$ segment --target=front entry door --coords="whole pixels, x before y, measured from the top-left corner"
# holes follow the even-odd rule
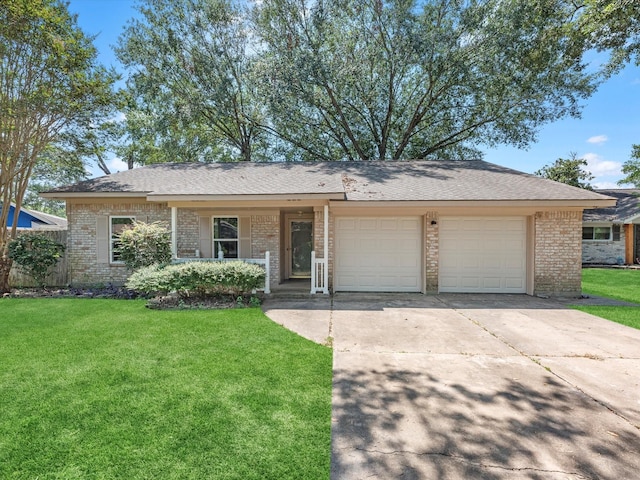
[[[289,278],[310,278],[311,274],[311,253],[313,249],[313,221],[305,219],[291,219],[289,225],[290,236],[289,261]]]

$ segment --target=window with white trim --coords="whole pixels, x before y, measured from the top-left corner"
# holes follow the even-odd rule
[[[611,226],[583,226],[582,233],[582,239],[588,241],[607,241],[612,239],[612,230]]]
[[[223,258],[239,258],[239,217],[213,217],[213,254],[214,258],[219,258],[221,251]]]
[[[111,216],[109,224],[110,231],[109,236],[110,240],[109,249],[109,257],[111,263],[122,264],[123,262],[120,258],[120,254],[119,250],[120,244],[119,236],[122,231],[133,224],[135,217],[123,216]]]

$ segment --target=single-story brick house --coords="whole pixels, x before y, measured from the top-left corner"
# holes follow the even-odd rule
[[[171,227],[173,253],[176,258],[263,258],[267,255],[272,288],[291,278],[311,278],[311,291],[428,292],[493,292],[562,295],[580,294],[582,210],[615,205],[615,199],[481,161],[374,161],[364,162],[168,164],[152,165],[81,182],[49,192],[42,196],[66,200],[69,225],[68,257],[71,283],[123,282],[128,274],[113,248],[118,230],[131,221],[162,221]]]
[[[583,264],[629,264],[639,263],[640,251],[640,189],[607,189],[596,192],[616,199],[617,203],[613,206],[583,211],[583,231],[582,258]]]

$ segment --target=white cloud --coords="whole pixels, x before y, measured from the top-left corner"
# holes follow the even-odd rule
[[[112,173],[117,173],[115,172],[123,171],[128,169],[128,166],[126,162],[122,161],[122,159],[118,157],[113,158],[107,162],[107,166]]]
[[[608,137],[605,135],[596,135],[598,136],[593,136],[587,139],[587,142],[593,144],[599,145],[603,145],[607,140],[608,142]]]
[[[580,156],[587,161],[587,170],[597,177],[602,176],[621,176],[622,174],[621,168],[623,163],[603,159],[600,155],[593,153],[587,153]]]

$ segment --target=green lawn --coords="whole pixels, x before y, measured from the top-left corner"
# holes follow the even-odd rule
[[[7,479],[323,479],[329,478],[332,350],[307,341],[269,321],[259,309],[208,311],[159,311],[145,309],[143,301],[56,299],[1,299],[0,304],[0,478]]]
[[[610,298],[640,304],[640,270],[605,269],[587,268],[583,270],[582,290],[585,294]],[[606,306],[581,306],[575,308],[625,325],[640,329],[640,307]]]

